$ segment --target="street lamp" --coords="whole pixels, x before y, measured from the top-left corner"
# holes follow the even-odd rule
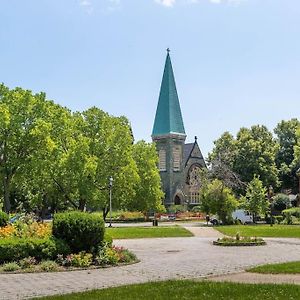
[[[113,178],[114,177],[110,176],[109,181],[109,193],[110,209],[110,222],[109,227],[112,227],[112,192]]]

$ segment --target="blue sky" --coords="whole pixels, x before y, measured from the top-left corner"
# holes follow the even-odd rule
[[[150,141],[167,46],[171,48],[171,55],[188,141],[193,141],[195,134],[205,156],[213,148],[213,142],[225,131],[236,133],[240,127],[265,123],[271,130],[281,120],[299,116],[300,90],[300,0],[102,0],[1,0],[0,21],[0,81],[12,88],[19,86],[38,92],[43,90],[49,98],[76,111],[96,106],[114,115],[125,115],[130,119],[136,140],[143,139]]]

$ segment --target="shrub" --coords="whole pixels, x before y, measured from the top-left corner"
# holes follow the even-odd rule
[[[117,219],[120,221],[130,221],[134,222],[145,221],[145,217],[143,213],[138,211],[134,212],[129,212],[130,211],[126,212],[122,212]]]
[[[201,211],[201,206],[194,206],[191,211],[194,212],[201,212],[202,210]]]
[[[286,218],[288,215],[293,216],[297,218],[300,218],[300,207],[293,207],[295,208],[286,209],[282,211],[283,214]]]
[[[58,264],[54,261],[49,260],[45,261],[42,261],[40,265],[41,270],[45,271],[46,272],[56,271],[58,268]]]
[[[14,235],[16,231],[15,227],[11,225],[7,225],[3,227],[0,227],[0,238],[5,238],[10,237]]]
[[[278,224],[282,223],[282,222],[284,218],[284,217],[280,215],[278,216],[274,216],[274,218]]]
[[[93,255],[90,253],[81,252],[77,254],[71,254],[71,266],[78,267],[89,267],[92,263],[92,261]]]
[[[105,229],[103,219],[99,218],[99,214],[92,214],[81,212],[74,211],[74,212],[59,213],[54,215],[53,226],[53,235],[58,238],[67,242],[73,252],[76,253],[83,251],[90,252],[96,251],[99,247],[103,241],[104,233]]]
[[[12,238],[0,239],[0,263],[15,261],[17,261],[27,257],[34,257],[38,260],[49,259],[55,259],[58,254],[66,254],[70,253],[70,249],[68,245],[63,241],[58,239],[50,238],[41,239],[33,238],[16,238]]]
[[[33,257],[26,257],[28,258],[23,258],[23,259],[19,261],[19,264],[22,269],[25,269],[30,268],[37,264],[37,260]]]
[[[274,198],[272,205],[274,209],[275,210],[280,212],[291,207],[291,202],[288,195],[284,194],[277,194]]]
[[[2,270],[5,272],[12,272],[16,271],[20,269],[20,266],[15,262],[9,262],[11,263],[7,263],[2,266]]]
[[[6,226],[9,220],[9,218],[8,214],[4,213],[6,212],[0,211],[0,227]]]

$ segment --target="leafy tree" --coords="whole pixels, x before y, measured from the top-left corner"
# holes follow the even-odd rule
[[[2,84],[0,87],[0,171],[0,178],[2,185],[1,190],[4,202],[4,211],[9,212],[11,208],[11,195],[14,185],[18,183],[18,176],[25,172],[34,152],[38,151],[39,147],[44,141],[44,136],[36,134],[36,132],[42,132],[48,126],[43,120],[46,105],[45,94],[42,93],[33,95],[31,91],[18,88],[10,90]]]
[[[202,186],[200,190],[200,200],[201,206],[203,211],[207,213],[217,214],[222,223],[226,224],[230,223],[231,219],[231,215],[233,211],[237,208],[238,202],[233,193],[231,189],[225,186],[223,182],[217,179],[216,179],[211,182]]]
[[[215,141],[214,142],[214,148],[210,154],[209,152],[208,159],[208,163],[211,164],[216,161],[221,163],[229,168],[232,168],[237,154],[238,149],[237,146],[237,142],[234,138],[229,132],[226,132],[222,134],[220,138]]]
[[[300,127],[300,123],[298,119],[295,118],[284,122],[284,120],[277,124],[276,128],[274,130],[279,145],[279,149],[276,156],[276,164],[279,170],[279,177],[281,184],[283,188],[290,188],[294,191],[298,191],[298,182],[296,172],[300,165],[299,162],[294,164],[294,148],[298,141],[296,132]]]
[[[155,146],[153,143],[147,143],[144,141],[140,141],[134,145],[133,150],[133,156],[136,163],[140,180],[136,184],[135,188],[136,194],[132,199],[128,205],[128,208],[144,212],[148,212],[150,210],[160,211],[163,210],[162,200],[164,195],[161,188],[161,181],[158,168],[157,167],[158,162],[158,158]]]
[[[233,165],[233,169],[240,177],[243,182],[250,182],[253,178],[255,174],[259,175],[261,180],[265,186],[273,185],[274,187],[278,186],[278,170],[276,166],[275,160],[278,148],[278,144],[274,139],[271,132],[264,126],[256,125],[249,129],[245,128],[241,128],[237,135],[237,145],[238,151]]]
[[[244,203],[245,209],[247,209],[253,216],[253,220],[258,215],[267,213],[269,206],[269,202],[266,196],[267,191],[259,177],[259,176],[254,175],[253,179],[252,180],[248,185],[246,190],[246,194],[242,199]]]

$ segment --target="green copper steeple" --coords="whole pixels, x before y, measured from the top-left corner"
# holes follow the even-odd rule
[[[169,49],[168,48],[164,71],[160,92],[158,104],[152,133],[152,137],[165,135],[172,134],[178,134],[185,135],[185,131],[181,112],[173,71],[169,53]]]

